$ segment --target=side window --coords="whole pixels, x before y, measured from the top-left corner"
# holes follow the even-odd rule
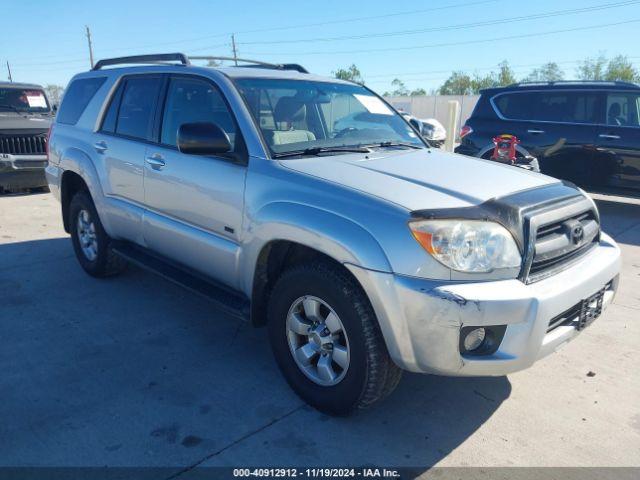
[[[533,92],[528,92],[526,93],[521,93],[503,94],[494,99],[494,104],[502,115],[502,116],[508,119],[521,120],[533,120],[533,113],[534,107],[537,101],[538,94]]]
[[[214,123],[224,130],[230,139],[233,150],[236,130],[235,123],[221,94],[212,84],[205,80],[195,78],[177,77],[170,80],[164,111],[161,135],[161,144],[175,146],[178,129],[183,123],[202,122]]]
[[[597,105],[598,103],[598,97],[597,93],[583,92],[563,92],[546,92],[540,93],[539,100],[536,106],[534,117],[537,120],[557,122],[579,123],[592,124],[599,122]]]
[[[115,128],[115,132],[118,134],[143,139],[150,139],[156,104],[162,81],[160,77],[144,76],[128,78],[124,86]]]
[[[640,95],[633,93],[609,93],[607,96],[607,124],[615,126],[640,126]]]
[[[94,96],[97,91],[106,81],[106,77],[96,77],[76,80],[70,84],[65,93],[62,103],[58,112],[56,121],[63,124],[75,125],[84,111],[88,104]]]
[[[103,122],[101,127],[101,131],[111,133],[115,133],[118,113],[124,87],[125,82],[121,82],[118,87],[116,91],[112,97],[107,111],[103,119]]]

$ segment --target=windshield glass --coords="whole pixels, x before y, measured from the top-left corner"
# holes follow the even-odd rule
[[[0,111],[15,111],[22,112],[45,113],[50,111],[49,106],[43,90],[33,89],[11,88],[0,88]]]
[[[273,155],[278,156],[289,152],[340,147],[385,146],[404,144],[415,147],[424,147],[424,144],[402,118],[387,106],[383,101],[361,86],[355,85],[325,82],[276,79],[237,79],[236,83],[247,104]]]

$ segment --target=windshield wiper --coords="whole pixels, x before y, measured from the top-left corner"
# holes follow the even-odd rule
[[[372,151],[365,146],[355,147],[350,147],[345,146],[341,147],[313,147],[302,150],[293,151],[277,153],[273,154],[273,158],[280,158],[293,156],[316,155],[323,153],[345,152],[346,153],[369,153]]]
[[[398,146],[402,147],[406,147],[414,149],[421,149],[425,147],[423,146],[406,142],[387,141],[383,141],[378,143],[365,145],[365,147],[398,147]]]

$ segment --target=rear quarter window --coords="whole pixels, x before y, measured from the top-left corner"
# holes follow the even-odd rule
[[[537,101],[538,93],[520,93],[504,94],[500,95],[494,99],[494,104],[502,116],[507,119],[524,120],[531,120],[533,116],[534,106]]]
[[[88,104],[94,96],[97,91],[106,81],[106,77],[95,77],[93,78],[79,79],[72,82],[68,87],[57,115],[57,122],[64,124],[75,125],[84,111]]]

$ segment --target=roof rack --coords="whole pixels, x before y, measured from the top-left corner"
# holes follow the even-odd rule
[[[215,60],[232,61],[236,62],[236,66],[241,67],[263,68],[283,70],[293,70],[302,73],[310,73],[305,68],[298,64],[277,64],[254,60],[223,56],[190,56],[189,59],[194,60]],[[247,63],[251,65],[237,65],[237,62]]]
[[[129,64],[163,64],[167,62],[178,61],[182,65],[191,65],[190,60],[215,60],[234,61],[238,67],[247,67],[297,71],[301,73],[309,73],[305,68],[298,64],[276,64],[253,60],[221,56],[195,56],[189,57],[185,54],[181,53],[166,53],[162,54],[152,54],[121,57],[99,60],[91,70],[99,70],[106,66]],[[237,65],[237,62],[246,63],[250,65]]]
[[[178,61],[183,65],[190,65],[190,61],[186,55],[182,53],[167,53],[163,54],[152,54],[122,57],[99,60],[91,70],[99,70],[103,67],[112,65],[125,64],[141,64],[145,63],[154,64],[162,63],[170,61]]]
[[[556,81],[527,81],[515,83],[507,86],[510,87],[522,87],[544,85],[606,85],[617,86],[638,87],[638,85],[634,83],[625,81],[616,81],[594,80],[558,80]]]

